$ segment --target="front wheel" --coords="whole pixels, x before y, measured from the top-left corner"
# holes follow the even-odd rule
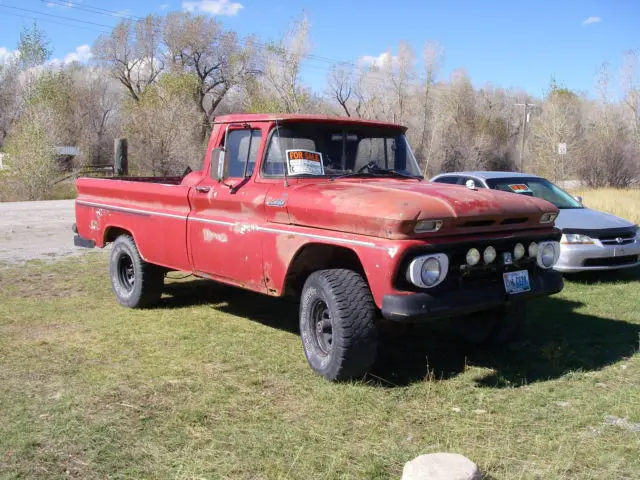
[[[376,308],[368,285],[361,275],[354,271],[343,269],[332,269],[314,272],[308,277],[303,288],[300,306],[300,332],[305,354],[311,367],[315,372],[329,380],[346,380],[362,377],[370,368],[374,362],[377,352]]]
[[[142,308],[151,306],[157,303],[161,297],[164,280],[164,270],[158,266],[145,262],[141,257],[132,236],[122,235],[115,240],[110,254],[109,269],[113,292],[121,305],[131,308]]]
[[[452,318],[451,321],[460,336],[467,342],[476,345],[491,345],[498,346],[506,344],[516,339],[521,332],[526,321],[527,313],[526,302],[522,302],[503,306],[489,310]]]

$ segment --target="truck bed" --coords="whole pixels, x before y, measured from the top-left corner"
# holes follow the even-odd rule
[[[78,233],[84,238],[94,241],[97,246],[101,247],[111,239],[111,232],[119,229],[133,232],[134,239],[144,260],[178,270],[190,270],[190,264],[187,253],[186,230],[187,219],[190,212],[189,197],[190,186],[181,184],[182,177],[115,177],[111,178],[81,178],[77,179],[76,217]]]

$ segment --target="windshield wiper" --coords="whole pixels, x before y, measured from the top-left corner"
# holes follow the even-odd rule
[[[376,162],[370,162],[356,171],[332,177],[331,178],[332,181],[336,179],[359,176],[386,176],[390,175],[403,178],[418,179],[416,180],[423,181],[423,176],[412,175],[395,169],[384,169],[378,166]]]

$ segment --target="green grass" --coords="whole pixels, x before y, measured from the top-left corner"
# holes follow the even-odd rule
[[[268,479],[399,478],[404,462],[420,454],[438,451],[460,452],[477,462],[489,479],[543,478],[609,479],[638,478],[640,467],[640,434],[635,430],[640,422],[640,356],[638,352],[640,325],[640,275],[633,271],[615,275],[573,277],[562,294],[532,303],[526,339],[504,350],[487,351],[461,346],[444,321],[396,333],[386,331],[374,375],[353,384],[331,384],[313,374],[306,364],[296,329],[296,309],[290,303],[200,281],[172,281],[160,307],[144,311],[127,310],[116,305],[106,276],[106,257],[101,253],[49,264],[39,263],[0,269],[0,478],[91,478]],[[612,422],[605,417],[614,416],[627,421]]]

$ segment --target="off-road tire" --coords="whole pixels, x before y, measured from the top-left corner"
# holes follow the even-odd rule
[[[145,262],[141,257],[132,236],[126,235],[120,235],[114,242],[110,253],[109,266],[109,273],[113,291],[119,303],[127,308],[145,308],[157,304],[161,296],[164,282],[164,269],[155,265]]]
[[[493,309],[453,318],[451,319],[452,323],[460,336],[468,343],[475,345],[502,346],[515,340],[520,336],[526,321],[527,313],[526,302],[519,302],[512,304],[503,306]]]
[[[361,275],[351,270],[341,269],[315,271],[307,278],[302,291],[299,316],[301,337],[305,354],[311,368],[320,375],[331,381],[339,381],[360,378],[369,371],[375,360],[377,352],[376,308],[368,285]],[[319,332],[317,326],[319,318],[325,318],[321,325],[326,326],[326,321],[330,322],[331,333],[329,342],[324,328]]]

